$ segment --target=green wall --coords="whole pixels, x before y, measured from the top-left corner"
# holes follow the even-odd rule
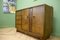
[[[3,7],[2,3],[3,5],[3,0],[0,0],[0,28],[5,27],[15,27],[15,14],[3,13]]]
[[[60,0],[36,0],[38,1],[30,0],[17,0],[17,10],[22,9],[29,7],[38,5],[43,4],[47,4],[51,6],[53,6],[54,10],[53,21],[53,33],[52,34],[56,36],[60,36]]]

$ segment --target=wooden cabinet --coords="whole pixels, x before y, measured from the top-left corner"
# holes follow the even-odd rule
[[[50,35],[52,31],[52,24],[53,12],[53,8],[52,7],[45,4],[37,6],[24,9],[20,10],[17,10],[16,13],[16,25],[17,31],[21,32],[34,37],[39,38],[42,40],[43,40],[47,39]]]

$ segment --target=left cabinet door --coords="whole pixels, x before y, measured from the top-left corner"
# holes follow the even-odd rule
[[[28,33],[29,29],[29,9],[23,9],[22,12],[22,29],[23,31],[27,31]]]
[[[22,17],[21,13],[22,15],[21,11],[16,11],[16,21],[15,19],[16,23],[16,25],[15,23],[17,30],[17,31],[21,31],[21,27],[22,25],[21,22],[22,24],[21,19],[22,19],[21,15]]]

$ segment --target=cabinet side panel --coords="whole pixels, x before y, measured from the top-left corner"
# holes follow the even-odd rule
[[[52,28],[53,24],[52,26],[53,22],[53,8],[49,6],[46,5],[45,8],[45,27],[44,28],[45,32],[44,30],[45,34],[44,32],[46,38],[48,38],[50,35],[52,31]]]

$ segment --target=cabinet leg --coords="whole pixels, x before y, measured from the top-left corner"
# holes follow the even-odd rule
[[[39,40],[46,40],[48,39],[42,38]]]
[[[39,39],[42,40],[47,40],[45,39]]]

